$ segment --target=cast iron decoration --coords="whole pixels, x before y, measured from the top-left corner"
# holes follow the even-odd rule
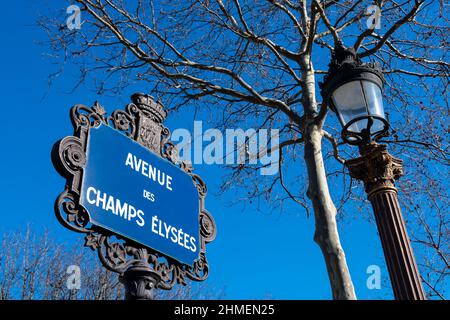
[[[132,102],[123,110],[117,110],[108,116],[102,106],[97,102],[91,107],[76,104],[69,113],[74,130],[73,136],[66,137],[55,144],[52,151],[52,160],[56,169],[66,180],[65,190],[56,198],[54,209],[59,222],[71,230],[85,234],[85,246],[97,251],[102,264],[109,270],[119,273],[121,281],[125,286],[127,299],[152,299],[153,288],[170,289],[176,284],[186,285],[186,279],[201,281],[207,278],[209,269],[205,254],[206,244],[215,239],[216,229],[214,221],[205,207],[206,185],[200,177],[193,173],[193,169],[189,164],[179,161],[174,145],[170,141],[170,131],[162,124],[167,115],[163,106],[148,95],[137,93],[131,96]],[[199,204],[200,253],[198,259],[191,265],[187,265],[147,247],[91,223],[86,208],[81,205],[80,199],[84,169],[87,161],[87,148],[90,129],[97,128],[102,125],[110,126],[165,159],[176,165],[189,175],[198,192]]]

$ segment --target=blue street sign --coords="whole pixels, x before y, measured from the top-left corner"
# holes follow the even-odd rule
[[[200,246],[199,223],[199,195],[192,179],[189,175],[173,164],[157,155],[121,133],[106,125],[102,125],[97,128],[91,128],[89,132],[87,151],[87,160],[83,176],[82,186],[81,203],[88,211],[92,224],[102,227],[124,237],[135,241],[186,264],[191,265],[199,258]]]

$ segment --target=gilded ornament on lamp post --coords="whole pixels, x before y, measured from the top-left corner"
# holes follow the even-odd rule
[[[396,191],[394,181],[399,179],[403,174],[402,160],[396,158],[389,154],[387,150],[387,146],[372,142],[363,146],[362,146],[360,151],[362,156],[358,158],[346,161],[346,164],[352,177],[365,183],[365,190],[369,199],[378,192],[388,190]]]

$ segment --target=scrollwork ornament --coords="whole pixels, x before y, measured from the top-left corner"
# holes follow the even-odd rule
[[[60,150],[62,151],[62,156],[64,165],[69,169],[73,171],[79,170],[83,168],[86,162],[86,156],[84,151],[82,142],[78,138],[74,137],[67,137],[62,141]]]
[[[87,212],[79,203],[79,194],[72,190],[66,188],[57,198],[55,202],[54,208],[56,216],[59,222],[69,229],[73,231],[85,233],[85,232],[89,232],[88,223],[89,225],[89,217]]]
[[[200,215],[201,234],[206,243],[210,242],[214,240],[216,235],[216,228],[215,223],[208,211],[204,210],[203,210]]]
[[[183,165],[180,160],[177,148],[175,146],[170,140],[171,135],[170,131],[167,127],[163,126],[161,132],[161,138],[160,153],[162,157],[177,165],[180,165],[180,168],[184,170],[186,172],[188,172]]]
[[[128,137],[133,138],[134,138],[136,130],[135,119],[134,115],[122,110],[117,110],[112,113],[110,117],[108,117],[108,123],[111,123],[113,128],[114,128],[125,133]]]
[[[90,129],[92,127],[98,127],[101,123],[106,123],[105,114],[104,108],[96,102],[92,108],[82,105],[75,105],[71,110],[71,120],[74,127],[75,131],[77,131],[82,128],[86,129]]]

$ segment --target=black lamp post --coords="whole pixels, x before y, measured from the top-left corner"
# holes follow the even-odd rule
[[[365,190],[372,205],[395,297],[398,300],[425,300],[422,284],[404,222],[398,200],[394,181],[403,175],[402,160],[395,158],[388,153],[386,145],[376,144],[377,139],[386,134],[389,128],[389,123],[385,118],[382,99],[384,77],[378,65],[362,63],[358,58],[353,49],[338,47],[334,51],[328,74],[324,77],[324,82],[320,84],[323,101],[336,113],[343,128],[342,137],[345,142],[359,147],[361,157],[346,161],[346,165],[352,178],[364,181]]]

